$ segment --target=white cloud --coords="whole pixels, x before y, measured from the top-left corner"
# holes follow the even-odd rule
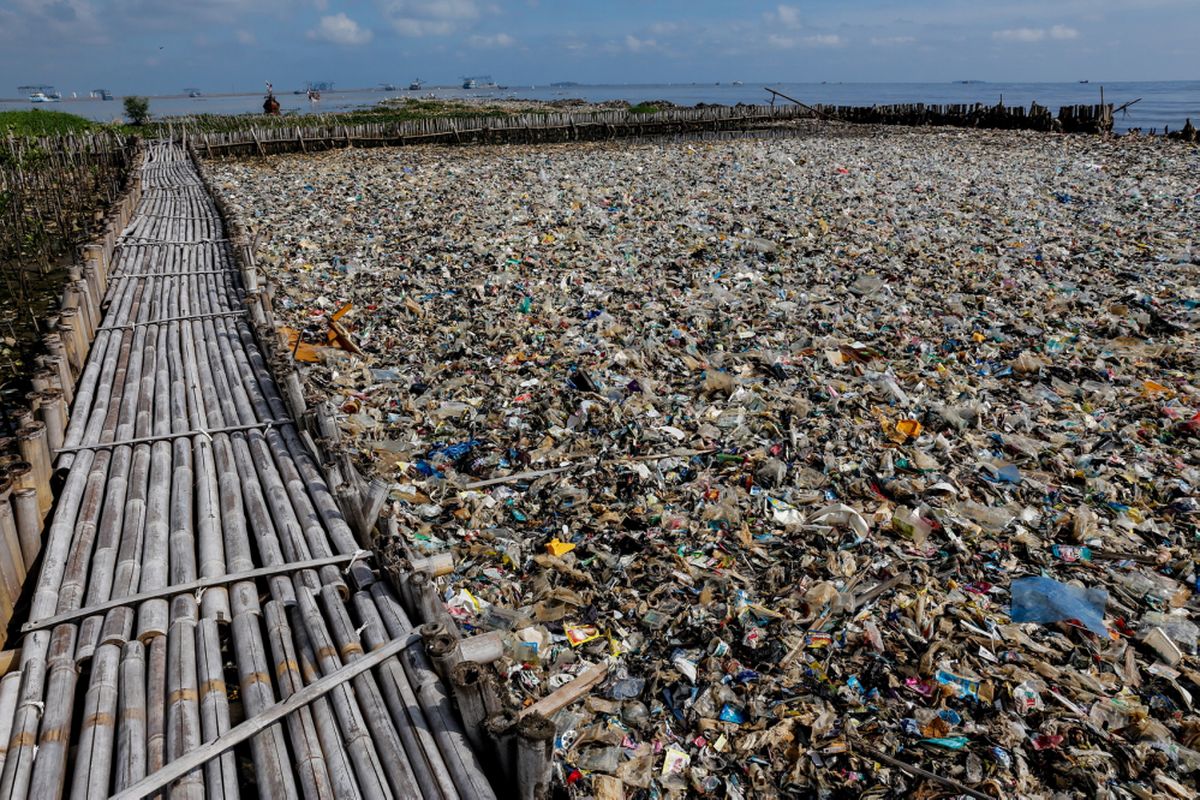
[[[443,36],[450,34],[458,27],[475,21],[483,14],[480,4],[474,0],[387,0],[381,9],[386,19],[399,34],[410,37]]]
[[[657,48],[659,43],[654,39],[641,39],[629,33],[625,38],[625,46],[630,52],[637,53],[651,51]]]
[[[884,36],[882,37],[872,37],[869,42],[874,46],[899,46],[913,44],[917,41],[914,36]]]
[[[1030,28],[1025,27],[1021,28],[1007,29],[993,32],[992,38],[998,41],[1014,43],[1032,43],[1041,41],[1046,38],[1046,30],[1041,28]]]
[[[234,32],[234,39],[240,44],[248,46],[256,44],[257,40],[255,35],[253,32],[243,29],[239,29]]]
[[[777,49],[791,49],[799,46],[810,47],[836,48],[845,46],[848,42],[838,34],[817,34],[800,37],[777,34],[767,34],[767,44],[771,47]]]
[[[55,0],[51,3],[44,0],[12,0],[11,5],[17,23],[9,27],[8,33],[18,40],[26,36],[35,35],[53,41],[67,41],[90,44],[107,44],[108,38],[102,18],[90,0]]]
[[[501,32],[493,35],[474,35],[469,38],[468,42],[471,46],[479,48],[508,48],[517,45],[517,40],[507,33]]]
[[[811,46],[822,47],[843,47],[847,41],[840,36],[835,34],[822,34],[809,36],[804,38],[804,43]]]
[[[680,32],[683,27],[680,23],[674,22],[657,22],[650,25],[647,29],[649,33],[660,36],[671,35]]]
[[[998,41],[1013,43],[1034,43],[1043,41],[1048,38],[1061,41],[1077,39],[1079,35],[1079,31],[1073,28],[1059,24],[1048,29],[1025,27],[993,31],[992,38]]]
[[[374,35],[371,30],[363,27],[344,13],[339,13],[335,15],[322,17],[317,27],[307,33],[309,39],[326,41],[335,44],[346,46],[356,46],[368,43]]]
[[[793,6],[785,5],[778,5],[773,15],[774,20],[784,27],[791,28],[799,28],[801,24],[799,9]]]

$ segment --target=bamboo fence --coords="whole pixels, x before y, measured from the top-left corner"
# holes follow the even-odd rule
[[[324,409],[308,409],[295,375],[281,373],[270,315],[270,286],[258,277],[239,227],[226,228],[203,176],[184,147],[159,141],[145,150],[128,201],[137,210],[110,248],[91,248],[87,265],[97,267],[98,299],[57,326],[63,342],[82,335],[70,416],[55,449],[42,443],[24,472],[49,481],[51,459],[61,487],[49,522],[17,670],[0,681],[0,731],[8,745],[0,759],[0,797],[261,797],[486,798],[496,797],[409,615],[421,605],[405,607],[366,553],[382,488],[363,482],[324,436],[337,430]],[[495,659],[495,648],[466,642],[475,659]],[[22,541],[5,531],[3,546],[19,551]]]
[[[652,113],[633,113],[623,110],[570,113],[537,113],[484,117],[441,117],[394,122],[315,125],[290,125],[274,121],[251,125],[239,130],[216,132],[190,131],[186,123],[180,122],[181,136],[187,136],[200,154],[207,157],[227,155],[246,156],[318,151],[341,147],[365,147],[419,144],[535,143],[599,140],[615,138],[662,136],[773,128],[797,121],[817,119],[863,124],[942,125],[969,127],[1077,132],[1103,132],[1112,130],[1112,106],[1074,106],[1061,109],[1057,117],[1035,102],[1028,111],[1021,107],[970,105],[903,105],[860,107],[787,105],[675,108]]]
[[[36,138],[8,136],[0,145],[0,264],[38,265],[44,269],[58,255],[68,252],[91,232],[99,209],[111,204],[121,194],[125,176],[136,148],[136,139],[110,132]]]

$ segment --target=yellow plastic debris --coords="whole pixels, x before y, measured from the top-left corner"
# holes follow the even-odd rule
[[[546,544],[546,551],[550,554],[556,557],[560,557],[565,554],[575,549],[576,545],[572,543],[561,542],[556,538]]]

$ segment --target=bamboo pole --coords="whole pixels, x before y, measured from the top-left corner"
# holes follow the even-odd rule
[[[67,413],[62,390],[47,386],[40,391],[41,402],[39,410],[42,422],[45,426],[49,451],[52,458],[62,448],[65,436]]]
[[[323,696],[279,725],[277,694],[307,698],[312,683],[377,657],[365,652],[346,604],[350,589],[339,567],[357,549],[357,541],[305,440],[293,425],[263,424],[288,417],[289,405],[248,318],[225,313],[242,307],[248,296],[201,174],[175,145],[151,144],[132,183],[140,197],[122,202],[70,292],[73,311],[51,342],[72,358],[46,357],[43,394],[57,381],[76,398],[53,443],[63,487],[46,535],[41,573],[36,582],[16,696],[0,713],[12,712],[13,747],[0,766],[0,795],[24,798],[41,791],[89,798],[174,774],[171,796],[228,797],[239,791],[234,754],[227,749],[233,713],[223,682],[226,657],[238,673],[241,704],[253,727],[247,731],[260,796],[385,796],[412,793],[447,799],[494,797],[423,654],[382,660],[344,685],[333,702]],[[408,623],[367,565],[352,568],[356,610],[369,646],[389,648],[387,627]],[[18,482],[32,486],[38,465],[12,470]],[[200,242],[202,247],[125,245],[134,242]],[[38,411],[53,422],[53,392]],[[104,271],[103,321],[95,298]],[[212,751],[220,758],[196,761],[194,753]],[[83,663],[85,685],[74,691]]]
[[[401,659],[404,670],[426,716],[433,727],[439,749],[457,788],[463,797],[490,800],[495,794],[485,776],[477,755],[470,747],[461,724],[452,710],[449,698],[422,649],[412,648],[405,651]],[[411,623],[395,598],[383,583],[375,583],[370,589],[380,621],[389,636],[394,637],[409,634],[413,629]]]
[[[50,486],[51,464],[45,423],[35,421],[17,431],[18,446],[23,459],[31,465],[38,497],[40,511],[43,515],[48,512],[54,501]]]
[[[552,760],[556,730],[553,722],[537,713],[521,717],[517,724],[517,780],[518,796],[524,800],[541,800],[549,795],[550,784],[552,772]]]
[[[26,487],[12,491],[12,502],[20,549],[26,569],[30,568],[40,553],[42,543],[41,536],[42,519],[36,490]]]

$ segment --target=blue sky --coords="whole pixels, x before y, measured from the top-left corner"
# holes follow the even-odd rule
[[[589,83],[751,81],[945,81],[968,78],[997,81],[1164,80],[1196,79],[1195,38],[1200,31],[1200,0],[797,0],[789,3],[722,0],[558,0],[39,0],[0,0],[0,96],[15,96],[17,84],[47,83],[69,91],[105,86],[117,92],[168,93],[195,85],[209,91],[258,90],[265,79],[287,89],[311,80],[333,80],[341,87],[407,82],[418,75],[432,83],[451,83],[463,75],[490,74],[501,84],[520,85],[564,80]]]

